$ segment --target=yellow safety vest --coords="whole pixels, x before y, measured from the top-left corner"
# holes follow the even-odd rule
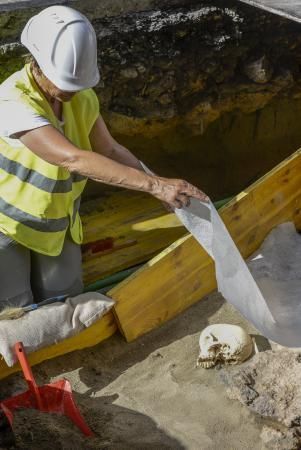
[[[72,239],[79,245],[82,241],[82,226],[78,211],[81,194],[88,179],[78,174],[71,174],[68,170],[51,164],[42,159],[25,146],[17,139],[11,139],[0,136],[0,230],[6,235],[28,248],[40,253],[55,256],[61,253],[66,233],[69,227]],[[91,88],[77,93],[70,102],[63,103],[64,131],[65,136],[75,145],[83,150],[91,150],[89,134],[99,114],[99,106],[97,96]],[[6,83],[9,88],[5,94],[5,98],[1,95],[0,101],[10,100],[23,103],[32,108],[37,114],[46,118],[55,128],[60,129],[59,122],[46,99],[39,89],[31,73],[29,65],[25,65],[23,69],[12,76],[13,83]]]

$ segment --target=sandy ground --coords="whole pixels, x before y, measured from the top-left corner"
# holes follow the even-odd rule
[[[251,333],[256,331],[228,304],[218,294],[214,293],[165,325],[130,344],[126,343],[120,335],[116,335],[98,346],[82,351],[78,351],[34,367],[34,372],[39,384],[65,377],[72,383],[74,395],[81,411],[96,434],[95,438],[84,439],[68,422],[61,419],[53,421],[53,427],[44,417],[39,421],[38,414],[19,417],[16,429],[17,439],[17,448],[47,449],[134,449],[245,450],[263,449],[260,437],[263,421],[238,402],[227,399],[226,389],[220,380],[218,368],[207,370],[195,367],[199,349],[198,340],[201,330],[210,323],[230,323],[242,325]],[[1,382],[1,398],[23,390],[24,385],[19,374]]]

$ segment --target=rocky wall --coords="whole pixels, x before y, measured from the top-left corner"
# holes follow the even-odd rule
[[[297,148],[301,141],[301,130],[299,124],[301,117],[300,83],[301,45],[301,25],[242,4],[237,1],[152,0],[78,1],[27,1],[0,3],[0,80],[23,65],[24,50],[18,42],[18,37],[27,19],[45,6],[56,3],[68,4],[87,14],[96,29],[103,84],[96,87],[103,115],[112,133],[154,169],[165,175],[185,177],[199,185],[215,198],[237,192]]]

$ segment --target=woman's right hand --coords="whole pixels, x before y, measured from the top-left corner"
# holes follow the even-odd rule
[[[191,197],[198,199],[203,202],[209,203],[209,199],[207,195],[196,187],[184,180],[178,179],[172,179],[160,177],[154,177],[155,179],[153,185],[151,194],[163,202],[166,203],[173,208],[181,208],[184,206],[189,206]]]

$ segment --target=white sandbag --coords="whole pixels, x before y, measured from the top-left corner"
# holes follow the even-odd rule
[[[84,329],[90,326],[111,309],[114,304],[113,300],[97,292],[89,292],[72,298],[68,298],[63,302],[59,302],[44,306],[31,312],[27,313],[22,317],[16,320],[4,320],[0,321],[0,353],[4,358],[8,366],[12,366],[16,360],[14,352],[14,344],[19,341],[22,341],[27,353],[35,351],[40,348],[45,347],[77,334]]]

